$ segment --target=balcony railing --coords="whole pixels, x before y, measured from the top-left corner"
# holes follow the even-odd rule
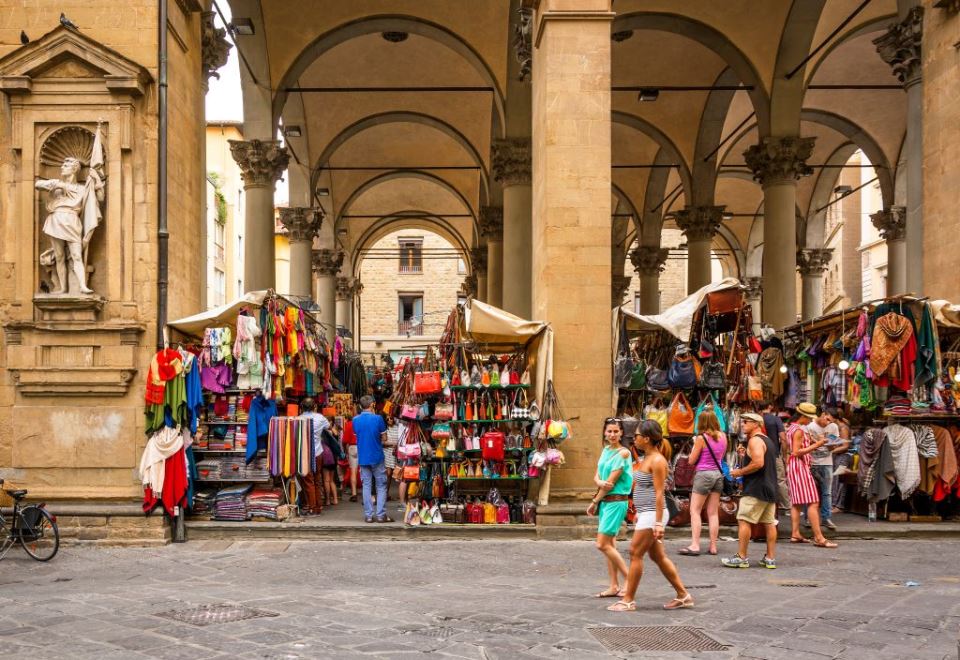
[[[424,328],[422,322],[417,322],[410,320],[398,322],[398,335],[405,336],[422,336],[424,333]]]
[[[399,274],[418,274],[423,272],[421,263],[415,263],[411,264],[407,263],[401,263],[399,266]]]

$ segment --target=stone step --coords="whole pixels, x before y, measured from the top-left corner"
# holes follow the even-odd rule
[[[230,539],[235,540],[335,540],[352,541],[397,540],[421,541],[480,539],[494,540],[538,539],[536,526],[532,525],[458,525],[454,524],[407,526],[396,524],[377,524],[333,525],[268,522],[192,521],[185,522],[187,541]]]

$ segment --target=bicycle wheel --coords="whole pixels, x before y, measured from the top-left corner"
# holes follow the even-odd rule
[[[20,521],[21,527],[19,531],[21,544],[25,551],[35,560],[45,562],[50,560],[57,554],[59,546],[59,532],[57,526],[52,517],[47,511],[37,506],[28,506],[22,510]]]
[[[0,515],[0,560],[4,557],[10,548],[15,543],[16,539],[11,533],[11,531],[7,521],[1,513]]]

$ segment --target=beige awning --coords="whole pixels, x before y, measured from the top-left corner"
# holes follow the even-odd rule
[[[960,328],[960,305],[954,304],[944,300],[937,300],[928,302],[933,312],[935,322],[947,327],[956,328]]]
[[[269,294],[267,290],[247,292],[241,297],[229,303],[204,312],[173,321],[168,323],[168,327],[173,328],[186,335],[194,337],[202,337],[204,330],[208,327],[220,326],[227,324],[234,324],[240,310],[245,307],[260,307]],[[278,294],[278,298],[285,300],[290,305],[299,307],[298,303]]]
[[[693,317],[709,293],[740,287],[740,282],[735,278],[726,278],[718,282],[705,286],[683,299],[660,314],[654,315],[640,315],[622,307],[618,309],[625,319],[627,330],[636,332],[664,330],[681,341],[689,342]]]

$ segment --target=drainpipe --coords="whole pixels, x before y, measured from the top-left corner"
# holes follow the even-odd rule
[[[159,67],[158,100],[158,226],[157,233],[158,241],[157,320],[157,348],[162,350],[165,340],[165,329],[168,312],[168,243],[169,235],[167,221],[167,177],[168,111],[167,93],[168,89],[168,53],[167,46],[168,0],[158,0],[159,12],[159,35],[158,58]]]

